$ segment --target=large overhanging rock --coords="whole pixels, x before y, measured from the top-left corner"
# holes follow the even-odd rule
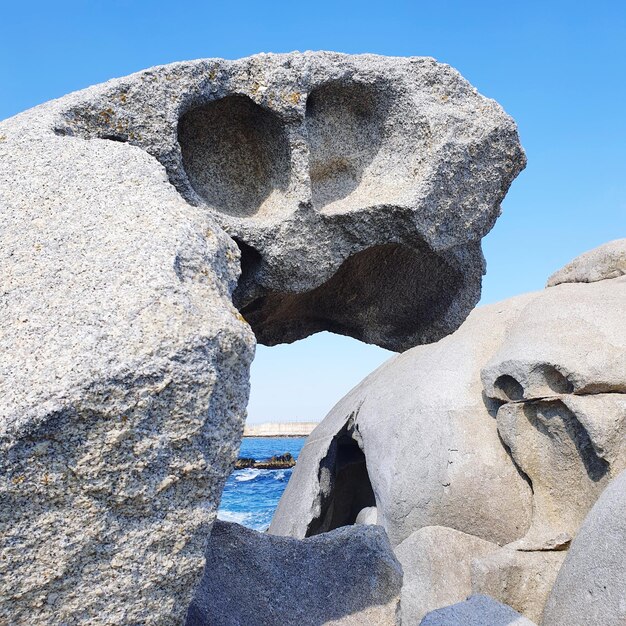
[[[320,330],[332,330],[397,350],[436,339],[457,328],[478,299],[483,268],[480,239],[493,225],[508,186],[525,162],[514,124],[496,103],[481,96],[453,69],[427,58],[399,59],[319,53],[256,56],[238,61],[202,60],[155,68],[75,93],[0,123],[0,235],[2,314],[0,318],[0,534],[2,538],[0,622],[19,623],[161,624],[181,621],[203,567],[205,542],[241,436],[254,338],[237,307],[263,343],[291,341]],[[501,523],[501,535],[511,535],[511,519]]]
[[[243,275],[234,300],[262,344],[290,342],[325,329],[398,351],[438,339],[456,329],[478,300],[484,264],[479,241],[492,227],[511,181],[526,164],[514,124],[495,101],[482,97],[457,71],[430,58],[393,58],[370,55],[353,56],[320,52],[316,53],[266,54],[235,61],[211,59],[158,67],[75,94],[47,116],[47,124],[59,134],[126,142],[142,148],[163,163],[170,179],[185,199],[212,214],[241,247]]]

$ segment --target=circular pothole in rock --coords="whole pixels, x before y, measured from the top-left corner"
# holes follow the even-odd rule
[[[354,82],[332,81],[312,90],[307,99],[306,112],[306,123],[310,153],[310,176],[313,205],[322,208],[352,196],[358,205],[364,201],[366,206],[373,204],[382,191],[381,181],[369,180],[379,177],[368,175],[368,168],[379,152],[383,139],[387,108],[380,87]],[[367,188],[366,198],[361,198],[357,192],[362,186]],[[371,188],[371,182],[376,184]]]
[[[178,127],[178,137],[184,167],[190,183],[198,195],[211,207],[223,213],[237,217],[247,217],[257,214],[265,204],[270,204],[274,196],[282,196],[288,185],[290,170],[290,156],[289,143],[283,124],[276,114],[258,105],[245,95],[232,95],[192,109],[181,117]]]
[[[534,373],[536,378],[544,383],[536,386],[540,388],[534,395],[548,395],[552,392],[558,394],[571,394],[574,390],[574,385],[567,377],[552,365],[542,364]]]
[[[524,399],[524,390],[522,385],[512,376],[504,374],[498,377],[494,383],[494,388],[499,398],[505,401],[519,401]]]

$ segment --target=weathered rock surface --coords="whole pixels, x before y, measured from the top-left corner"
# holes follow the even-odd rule
[[[499,205],[515,175],[526,165],[514,123],[494,101],[483,97],[453,69],[428,58],[402,58],[313,52],[285,54],[264,54],[234,61],[209,59],[157,67],[74,94],[48,118],[50,127],[62,134],[127,142],[145,150],[163,164],[171,181],[186,200],[213,215],[242,248],[243,275],[234,299],[261,343],[272,344],[299,339],[320,330],[329,330],[397,350],[440,338],[457,328],[478,300],[484,265],[479,243],[499,214]]]
[[[530,552],[503,548],[486,556],[476,558],[473,562],[471,568],[472,593],[487,595],[507,605],[534,622],[541,623],[544,608],[561,566],[566,555],[565,551],[548,550]]]
[[[248,391],[248,370],[255,338],[230,301],[238,273],[238,249],[209,216],[188,205],[169,183],[163,167],[141,149],[118,143],[57,136],[43,127],[60,104],[53,103],[0,124],[0,250],[1,260],[0,373],[0,592],[0,622],[10,624],[169,624],[181,619],[202,570],[206,539],[240,440]]]
[[[626,275],[626,239],[619,239],[607,243],[581,255],[553,274],[547,281],[547,287],[553,286],[564,283],[587,283],[610,279]]]
[[[472,592],[471,566],[474,559],[487,556],[500,549],[497,545],[452,529],[439,526],[420,528],[395,548],[395,553],[402,566],[404,573],[401,598],[402,626],[418,626],[426,614],[433,610],[465,600]]]
[[[614,473],[620,471],[626,463],[623,451],[626,428],[626,396],[622,394],[604,394],[599,396],[577,397],[572,402],[556,398],[533,402],[509,403],[499,409],[497,417],[499,431],[504,442],[509,448],[516,462],[533,483],[533,522],[526,536],[513,546],[527,550],[559,548],[568,544],[575,535],[581,523]],[[618,435],[615,447],[594,446],[593,434],[597,430],[602,436],[609,429]],[[578,417],[591,415],[593,428],[586,429],[585,420]],[[568,405],[573,405],[583,410],[572,411]],[[607,461],[605,450],[609,453],[613,463]]]
[[[218,521],[214,524],[206,555],[206,570],[188,614],[187,626],[226,626],[230,624],[262,624],[266,626],[290,624],[314,625],[327,624],[358,626],[366,624],[374,626],[396,625],[403,570],[396,559],[383,529],[378,526],[352,526],[304,540],[279,537],[257,532],[235,524]]]
[[[511,608],[485,595],[473,595],[463,602],[439,609],[428,614],[422,621],[420,626],[534,626],[533,622],[522,616]]]
[[[520,469],[528,476],[533,486],[534,511],[532,524],[526,536],[512,547],[528,550],[557,548],[567,545],[575,535],[582,521],[610,479],[626,466],[624,439],[626,433],[626,335],[623,324],[623,312],[626,308],[626,276],[587,284],[564,284],[552,287],[527,305],[509,331],[502,345],[482,371],[486,395],[503,403],[497,414],[498,430]]]
[[[626,299],[626,276],[588,284],[584,283],[563,284],[544,290],[541,295],[526,307],[508,333],[506,339],[483,369],[483,380],[487,396],[506,401],[536,400],[564,394],[589,394],[626,392],[626,335],[623,331],[623,312]]]
[[[531,520],[531,491],[526,481],[521,477],[499,439],[494,418],[495,406],[483,400],[480,369],[502,342],[507,327],[537,293],[475,310],[457,332],[435,344],[417,347],[391,359],[368,377],[338,403],[307,440],[270,527],[271,533],[302,537],[353,522],[361,508],[377,505],[379,522],[388,532],[392,545],[396,546],[420,528],[427,526],[445,526],[497,543],[508,543],[525,535]]]
[[[574,540],[560,571],[544,612],[544,626],[586,626],[590,624],[601,624],[605,626],[618,626],[626,622],[626,515],[626,472],[622,472],[605,490],[589,513]]]

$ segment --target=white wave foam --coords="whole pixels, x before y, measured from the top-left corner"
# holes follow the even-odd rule
[[[257,478],[260,474],[260,470],[253,468],[247,468],[242,470],[238,470],[235,474],[234,479],[239,482],[249,481]]]
[[[248,517],[247,513],[240,512],[236,512],[225,510],[220,509],[217,514],[217,518],[223,521],[230,522],[234,522],[240,524],[244,524]]]

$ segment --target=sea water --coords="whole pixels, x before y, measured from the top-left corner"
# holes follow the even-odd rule
[[[217,517],[226,521],[232,521],[256,530],[263,531],[268,528],[279,500],[288,483],[293,469],[265,470],[253,468],[248,468],[233,471],[226,483]],[[289,452],[296,460],[307,438],[259,438],[249,437],[242,440],[239,457],[252,458],[258,461]]]

